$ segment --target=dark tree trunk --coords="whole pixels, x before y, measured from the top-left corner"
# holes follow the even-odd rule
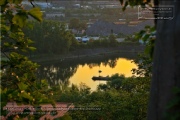
[[[158,20],[157,23],[157,39],[155,45],[155,50],[153,64],[153,76],[151,86],[150,96],[150,100],[148,110],[148,120],[166,120],[165,115],[167,112],[167,105],[174,97],[172,90],[175,86],[180,88],[180,1],[176,0],[178,2],[173,2],[173,0],[160,0],[159,5],[173,5],[174,7],[174,16],[173,20]]]

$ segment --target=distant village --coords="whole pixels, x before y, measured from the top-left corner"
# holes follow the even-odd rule
[[[66,29],[71,30],[72,32],[75,36],[78,41],[86,42],[90,40],[91,39],[96,40],[103,36],[103,37],[108,36],[112,34],[119,37],[117,37],[117,41],[121,42],[124,40],[124,36],[128,36],[143,29],[144,29],[145,26],[150,25],[148,26],[153,26],[154,24],[153,20],[139,20],[138,17],[138,8],[136,7],[132,8],[128,6],[126,11],[123,12],[119,0],[105,0],[91,1],[85,0],[87,1],[81,0],[50,0],[52,1],[42,2],[33,2],[34,5],[40,7],[43,14],[44,19],[51,20],[61,21],[65,23],[66,23]],[[81,28],[82,29],[72,28],[69,22],[73,19],[77,19],[81,22],[85,23],[85,27]],[[22,3],[26,8],[31,7],[31,4],[27,1],[26,1]],[[150,16],[152,16],[151,13]]]

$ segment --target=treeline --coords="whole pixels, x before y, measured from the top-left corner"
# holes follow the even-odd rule
[[[55,21],[47,21],[47,20],[40,23],[39,22],[31,21],[29,22],[29,26],[27,27],[24,30],[26,37],[30,38],[30,39],[34,40],[34,47],[38,49],[32,54],[60,54],[67,53],[70,51],[72,51],[78,49],[90,48],[103,47],[113,47],[118,45],[118,41],[117,43],[116,38],[114,35],[111,35],[107,38],[102,38],[98,40],[95,40],[91,39],[86,43],[79,43],[75,38],[71,31],[68,30],[66,24],[61,22]],[[30,26],[34,26],[36,28],[30,27]]]
[[[78,43],[74,36],[70,31],[66,30],[66,25],[63,23],[55,21],[44,21],[40,23],[39,22],[31,21],[29,23],[30,25],[35,27],[36,28],[26,27],[24,30],[25,33],[27,37],[34,40],[34,45],[37,49],[35,52],[35,54],[51,54],[51,53],[55,54],[59,54],[68,52],[69,50],[75,48],[73,47],[77,47]]]
[[[89,48],[102,47],[113,47],[118,46],[119,43],[118,42],[116,39],[116,38],[112,33],[109,37],[99,38],[101,39],[97,40],[90,39],[88,43],[87,41],[87,45]]]

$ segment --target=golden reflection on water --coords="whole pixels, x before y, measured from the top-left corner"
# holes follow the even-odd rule
[[[94,76],[99,76],[99,72],[97,71],[101,70],[100,76],[108,76],[108,75],[110,76],[116,73],[123,74],[127,77],[133,76],[132,75],[132,71],[131,73],[132,68],[137,68],[137,65],[131,62],[133,60],[128,60],[124,58],[119,58],[117,61],[116,67],[112,68],[111,67],[107,65],[108,66],[104,66],[101,62],[100,66],[97,66],[90,68],[89,67],[87,64],[83,66],[81,65],[79,65],[79,66],[76,73],[69,79],[70,83],[73,84],[71,83],[78,85],[81,83],[84,83],[92,89],[90,90],[96,90],[98,84],[103,83],[107,83],[104,81],[93,81],[91,78]]]

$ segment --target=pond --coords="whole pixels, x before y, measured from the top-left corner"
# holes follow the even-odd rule
[[[136,64],[132,62],[136,54],[129,54],[129,52],[127,56],[127,54],[121,54],[105,55],[107,56],[102,55],[90,57],[77,58],[69,59],[64,59],[56,61],[51,61],[44,63],[38,63],[42,66],[38,69],[38,78],[43,79],[47,79],[50,86],[52,86],[63,83],[67,85],[71,85],[72,83],[78,85],[81,83],[84,83],[92,89],[90,90],[96,90],[98,84],[102,83],[106,83],[106,81],[93,81],[92,78],[94,76],[104,76],[102,77],[110,76],[117,73],[122,74],[123,74],[127,77],[133,76],[131,71],[133,68],[137,68]],[[98,72],[101,71],[100,73]]]

